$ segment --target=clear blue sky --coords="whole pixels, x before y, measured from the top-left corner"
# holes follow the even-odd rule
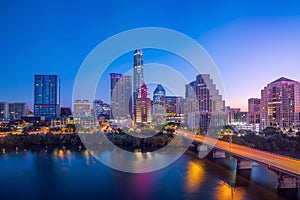
[[[1,37],[0,50],[1,81],[0,86],[0,101],[27,101],[32,108],[33,98],[33,74],[59,74],[61,79],[62,106],[71,106],[73,84],[77,71],[87,54],[98,44],[109,37],[122,31],[134,28],[152,26],[170,28],[181,32],[195,39],[205,48],[217,65],[223,78],[224,85],[226,92],[226,104],[235,107],[247,108],[247,98],[260,96],[260,90],[268,83],[282,76],[300,81],[300,1],[292,1],[183,1],[166,0],[162,1],[23,1],[0,1],[0,33]],[[152,63],[154,59],[148,56],[148,60]],[[128,63],[133,62],[130,55]]]

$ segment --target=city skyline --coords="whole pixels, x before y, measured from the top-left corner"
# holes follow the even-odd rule
[[[2,56],[0,63],[3,74],[14,74],[14,82],[10,76],[4,76],[0,88],[1,94],[0,101],[15,102],[26,101],[32,109],[33,107],[32,75],[37,74],[59,74],[62,80],[61,91],[63,95],[61,105],[71,107],[72,103],[72,89],[75,77],[80,65],[89,52],[100,42],[113,35],[132,28],[150,26],[164,27],[176,30],[188,35],[199,42],[207,51],[215,62],[219,69],[224,82],[226,104],[246,111],[248,97],[260,97],[260,90],[268,83],[281,77],[285,77],[295,80],[300,80],[300,73],[295,73],[300,64],[297,53],[300,47],[299,32],[300,11],[298,2],[281,3],[264,1],[251,3],[239,2],[226,2],[215,5],[205,2],[178,3],[171,9],[168,2],[155,3],[145,2],[141,5],[122,2],[115,3],[101,2],[92,6],[88,4],[80,3],[75,4],[66,13],[64,5],[56,3],[47,6],[36,3],[32,4],[19,2],[17,10],[10,2],[4,3],[0,11],[3,42],[0,51]],[[151,53],[144,56],[145,62],[155,62],[159,61],[175,68],[180,68],[172,58],[158,53]],[[131,56],[127,61],[126,55],[111,66],[115,70],[133,66]],[[76,8],[88,8],[77,15]],[[76,31],[74,21],[81,27],[81,31]],[[101,27],[108,27],[105,33]],[[140,7],[148,7],[147,12]],[[115,8],[110,12],[107,8]],[[155,15],[150,10],[156,10]],[[184,13],[178,17],[178,12]]]

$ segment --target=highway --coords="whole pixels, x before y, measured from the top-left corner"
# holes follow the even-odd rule
[[[255,149],[219,140],[199,135],[194,135],[193,133],[179,129],[176,133],[182,134],[190,138],[194,137],[194,141],[209,145],[216,149],[224,151],[232,155],[266,165],[270,168],[279,171],[292,175],[300,176],[300,160],[298,160],[291,158]]]

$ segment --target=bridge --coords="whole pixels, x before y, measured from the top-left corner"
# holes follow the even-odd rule
[[[298,160],[284,156],[271,153],[252,148],[223,141],[216,139],[203,136],[199,135],[195,135],[191,132],[178,129],[177,133],[184,135],[185,137],[192,138],[197,145],[197,150],[199,151],[199,155],[204,152],[206,152],[209,148],[213,148],[213,158],[225,158],[225,153],[229,154],[237,159],[237,170],[252,169],[252,162],[261,163],[259,164],[267,165],[269,169],[276,173],[278,176],[278,189],[299,188],[298,177],[300,177],[300,160]]]

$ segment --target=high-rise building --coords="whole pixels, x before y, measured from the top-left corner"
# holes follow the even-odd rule
[[[156,88],[153,93],[152,111],[152,122],[160,124],[162,124],[166,122],[165,107],[165,102],[166,94],[165,90],[161,84],[158,84]]]
[[[166,94],[165,90],[161,84],[158,84],[156,88],[153,93],[153,114],[165,114],[165,104]]]
[[[142,83],[139,92],[137,96],[136,103],[136,112],[135,117],[136,115],[135,122],[138,126],[140,124],[144,124],[151,123],[152,122],[151,113],[152,113],[151,108],[151,101],[147,86],[146,85],[145,83]]]
[[[75,100],[73,104],[73,108],[74,108],[73,114],[75,117],[79,117],[90,116],[91,114],[91,105],[89,101],[90,100]]]
[[[296,81],[282,77],[269,84],[261,90],[261,119],[260,121],[261,125],[260,129],[262,130],[267,127],[270,126],[276,127],[282,129],[287,129],[300,130],[300,83]]]
[[[196,77],[196,80],[192,82],[186,86],[186,105],[189,105],[187,111],[186,115],[187,121],[189,128],[199,128],[203,131],[207,131],[210,125],[214,126],[223,125],[226,123],[225,102],[219,92],[209,74],[201,74]],[[196,107],[194,104],[196,99],[198,104]]]
[[[110,117],[110,111],[111,113],[110,105],[106,103],[105,103],[101,100],[94,100],[93,105],[93,111],[96,117],[98,118],[102,118],[109,119]]]
[[[137,49],[134,51],[133,66],[133,92],[131,106],[132,104],[131,111],[131,116],[134,121],[135,121],[137,111],[136,110],[136,100],[141,86],[144,81],[143,68],[143,58],[142,51],[141,49]]]
[[[259,124],[260,122],[260,106],[261,102],[259,98],[252,98],[248,99],[248,108],[247,123],[250,124]]]
[[[142,50],[140,49],[136,49],[134,52],[134,67],[133,84],[133,91],[137,93],[141,86],[144,81],[143,70],[143,59]]]
[[[34,78],[34,115],[39,117],[40,116],[44,116],[47,118],[55,118],[59,116],[60,98],[60,84],[59,77],[56,75],[35,75]]]
[[[132,106],[131,107],[132,87],[132,76],[112,73],[110,74],[111,78],[111,97],[110,101],[111,113],[111,118],[116,119],[130,119]]]

